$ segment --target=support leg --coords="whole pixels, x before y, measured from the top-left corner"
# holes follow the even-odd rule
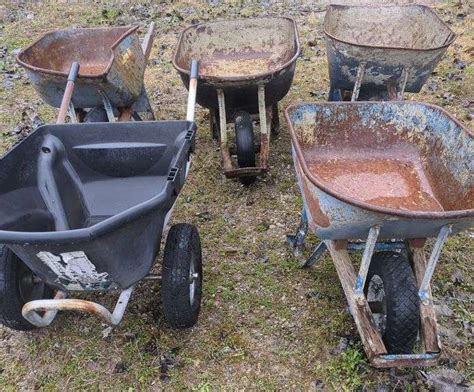
[[[295,235],[287,235],[287,240],[289,243],[295,256],[301,255],[305,240],[308,230],[308,221],[305,209],[303,207],[301,214],[301,218],[299,226]]]

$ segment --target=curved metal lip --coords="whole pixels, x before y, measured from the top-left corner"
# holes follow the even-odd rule
[[[58,231],[32,232],[14,231],[0,230],[0,242],[6,244],[26,244],[33,245],[74,243],[90,241],[121,227],[130,222],[141,218],[150,212],[155,211],[161,208],[165,208],[172,199],[175,191],[175,187],[171,181],[167,181],[160,193],[149,199],[123,211],[89,227],[77,229]],[[190,151],[192,142],[183,138],[175,158]],[[163,214],[163,220],[169,209],[169,207]],[[183,120],[171,120],[180,122]],[[10,150],[6,155],[14,151]],[[195,126],[193,121],[190,125]],[[34,131],[37,132],[41,127]],[[26,142],[25,139],[20,143]]]
[[[199,76],[200,79],[216,82],[237,82],[264,79],[268,77],[271,77],[276,74],[295,63],[300,54],[301,50],[296,21],[290,17],[272,16],[263,16],[263,17],[231,19],[234,21],[242,21],[268,19],[282,19],[290,21],[292,23],[294,30],[296,45],[295,53],[291,59],[278,67],[270,71],[246,76],[219,77],[213,76]],[[177,57],[184,35],[188,30],[195,29],[199,27],[219,23],[226,22],[226,20],[221,20],[219,21],[205,22],[191,25],[184,29],[181,33],[172,59],[172,63],[175,69],[184,74],[190,75],[190,70],[182,68],[177,64]]]
[[[96,79],[104,78],[109,72],[115,57],[113,50],[117,47],[120,42],[137,30],[139,26],[111,27],[95,27],[71,29],[60,29],[49,31],[37,39],[19,53],[16,57],[17,62],[23,67],[32,71],[46,73],[44,74],[68,77],[68,73],[34,66],[28,63],[24,62],[21,58],[27,50],[31,49],[35,45],[39,43],[43,39],[48,36],[61,32],[73,30],[97,30],[118,29],[122,29],[125,31],[114,43],[110,48],[111,55],[108,64],[102,73],[98,74],[90,74],[84,75],[79,71],[79,78]]]
[[[367,101],[360,101],[358,102],[304,102],[292,105],[286,108],[285,115],[290,131],[292,143],[296,151],[297,157],[305,175],[309,178],[313,185],[339,200],[349,204],[372,212],[407,218],[420,219],[452,219],[459,218],[474,217],[474,209],[459,210],[442,212],[428,211],[406,211],[387,207],[379,206],[361,201],[334,190],[324,184],[317,176],[313,175],[307,166],[289,114],[292,110],[305,105],[321,105],[325,106],[348,105],[377,105],[381,102]],[[435,105],[417,101],[394,101],[390,102],[384,102],[384,104],[408,104],[406,105],[416,104],[423,105],[439,111],[460,126],[463,131],[474,137],[474,133],[462,124],[456,119],[452,117],[442,108]]]
[[[326,9],[326,13],[323,25],[323,31],[326,36],[336,41],[350,45],[360,47],[374,49],[399,50],[425,52],[440,50],[449,47],[453,43],[457,36],[431,8],[427,6],[419,4],[388,5],[369,6],[357,5],[349,6],[351,5],[329,4]],[[444,45],[432,48],[415,48],[391,46],[382,46],[363,44],[345,40],[338,38],[327,31],[327,16],[330,9],[343,8],[402,8],[400,7],[411,8],[422,8],[426,9],[435,16],[450,33],[450,39]]]

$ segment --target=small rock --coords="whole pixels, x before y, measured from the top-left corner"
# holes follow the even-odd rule
[[[196,216],[200,219],[204,221],[208,221],[211,220],[212,217],[210,212],[208,211],[204,211],[196,214]]]
[[[119,374],[126,372],[127,368],[126,364],[122,361],[121,361],[117,363],[114,368],[114,373]]]
[[[435,311],[437,316],[442,317],[451,317],[453,314],[453,312],[446,303],[442,303],[438,305],[434,305]]]
[[[319,379],[315,380],[310,383],[310,390],[323,390],[325,389],[325,385],[323,381]]]
[[[453,61],[453,62],[458,69],[465,69],[467,65],[465,62],[458,58],[455,58]]]
[[[474,112],[469,112],[468,114],[467,112],[466,118],[469,120],[474,120]]]
[[[339,354],[347,349],[349,341],[347,340],[349,339],[342,337],[344,338],[340,338],[339,344],[330,351],[331,355],[335,355]]]
[[[460,269],[456,269],[451,275],[451,281],[456,285],[458,285],[462,283],[464,279],[463,278],[463,274],[461,270]]]
[[[317,46],[317,42],[315,39],[313,40],[308,41],[308,46],[313,47]]]
[[[468,387],[465,383],[465,377],[458,372],[452,369],[439,368],[430,372],[426,374],[427,382],[430,387],[434,388],[435,391],[446,392],[450,391],[455,392],[459,392],[468,391]]]
[[[105,339],[109,338],[113,330],[113,327],[109,326],[105,328],[104,328],[102,332],[102,338]]]
[[[268,263],[269,259],[269,257],[267,256],[263,256],[259,258],[258,257],[257,262],[260,264],[264,264]]]

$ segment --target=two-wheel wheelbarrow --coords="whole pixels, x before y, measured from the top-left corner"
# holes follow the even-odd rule
[[[186,121],[161,121],[43,125],[11,150],[0,161],[0,268],[0,323],[13,329],[24,330],[50,325],[59,310],[81,311],[99,315],[107,324],[116,325],[121,321],[133,290],[140,280],[159,279],[162,285],[161,295],[164,316],[173,328],[191,327],[197,320],[200,308],[202,281],[202,268],[200,238],[196,227],[186,224],[173,225],[169,231],[165,247],[161,275],[150,273],[159,250],[162,234],[187,175],[195,138],[194,109],[197,80],[197,62],[193,69]],[[65,297],[75,292],[109,291],[121,291],[113,313],[95,302]],[[70,75],[60,113],[67,109],[78,67],[74,62]]]
[[[268,170],[270,131],[276,133],[279,127],[278,102],[287,94],[292,82],[300,49],[296,25],[292,19],[280,17],[263,17],[203,23],[188,27],[182,33],[173,58],[173,65],[178,70],[185,85],[189,82],[189,64],[192,57],[200,60],[200,87],[196,101],[202,106],[210,110],[210,118],[213,137],[220,140],[220,144],[224,174],[230,178],[238,177],[243,184],[250,184],[260,175]],[[235,122],[235,148],[231,148],[226,127],[229,122]],[[260,124],[260,143],[254,141],[253,119],[258,119]],[[237,155],[238,168],[233,162],[232,155]],[[260,154],[258,164],[255,157],[258,150]]]
[[[72,122],[114,122],[117,117],[123,122],[131,119],[140,120],[139,113],[146,112],[148,119],[155,119],[144,85],[144,73],[151,49],[154,35],[154,23],[151,23],[141,45],[137,31],[138,27],[77,28],[54,31],[47,33],[18,54],[17,59],[18,63],[23,66],[35,89],[44,101],[54,107],[59,107],[63,96],[70,65],[75,61],[81,64],[74,91],[68,111]]]
[[[304,203],[301,223],[297,233],[287,237],[295,250],[301,250],[309,226],[322,240],[302,266],[311,266],[328,249],[332,258],[369,360],[377,367],[423,366],[435,363],[440,354],[430,283],[443,246],[449,234],[455,233],[474,227],[474,134],[439,107],[415,102],[337,102],[300,104],[287,108],[286,115],[290,129],[294,164]],[[357,276],[348,251],[364,250]],[[426,238],[437,237],[427,262],[424,247]],[[422,338],[420,344],[416,345],[419,332]]]
[[[329,5],[324,20],[324,29],[328,60],[330,81],[329,101],[347,100],[379,100],[401,98],[405,92],[419,92],[446,51],[448,47],[455,39],[455,35],[430,7],[419,5],[375,6],[359,6]]]

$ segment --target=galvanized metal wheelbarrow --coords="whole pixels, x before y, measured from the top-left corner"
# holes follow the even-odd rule
[[[122,122],[132,119],[140,120],[138,113],[146,111],[153,120],[153,113],[143,82],[146,65],[152,46],[154,34],[154,23],[151,23],[141,45],[137,32],[138,26],[130,27],[78,28],[54,31],[47,33],[18,54],[17,59],[18,63],[23,66],[35,89],[45,102],[55,107],[59,107],[63,96],[69,69],[73,62],[79,62],[81,66],[69,108],[69,112],[72,122],[82,122],[115,121],[117,116]]]
[[[292,139],[292,151],[298,182],[304,201],[300,227],[295,235],[287,236],[297,255],[301,250],[309,227],[323,240],[301,266],[312,266],[326,250],[330,252],[369,360],[375,367],[424,366],[435,363],[441,354],[430,283],[444,243],[449,235],[474,227],[474,134],[439,107],[415,102],[340,102],[299,104],[288,108],[286,114]],[[348,251],[363,250],[361,265],[356,276]],[[424,247],[426,238],[437,237],[427,262]],[[413,352],[420,331],[424,352]]]
[[[202,259],[199,235],[195,226],[184,224],[173,225],[169,232],[164,252],[162,275],[150,273],[160,247],[161,238],[188,173],[195,137],[194,109],[197,85],[197,62],[193,62],[186,121],[158,121],[87,124],[63,124],[80,65],[73,62],[69,76],[56,125],[43,125],[0,159],[0,301],[0,323],[19,331],[48,326],[61,310],[73,310],[95,314],[111,325],[116,325],[121,321],[133,290],[140,280],[162,280],[161,296],[164,316],[173,328],[190,328],[198,319],[202,288]],[[120,295],[113,312],[95,302],[65,297],[79,291],[105,291],[120,290]]]
[[[276,133],[279,127],[278,110],[278,103],[287,93],[291,85],[300,48],[295,22],[291,18],[275,17],[261,17],[196,24],[182,31],[173,59],[173,64],[180,74],[184,84],[188,87],[191,57],[200,60],[200,88],[197,95],[197,103],[210,110],[210,118],[213,137],[220,140],[224,174],[230,178],[238,177],[243,184],[251,184],[258,175],[265,173],[268,169],[270,130]],[[235,122],[236,147],[231,149],[227,130],[227,122]],[[258,119],[260,123],[260,144],[255,146],[252,119]],[[232,155],[237,155],[237,168],[232,161]],[[260,151],[259,162],[256,161],[256,151]]]
[[[403,98],[404,92],[418,92],[431,74],[451,43],[455,40],[455,35],[443,21],[429,7],[421,5],[381,6],[357,6],[329,5],[324,20],[324,29],[329,67],[330,84],[329,101],[338,101],[350,97],[351,101],[362,100]]]

